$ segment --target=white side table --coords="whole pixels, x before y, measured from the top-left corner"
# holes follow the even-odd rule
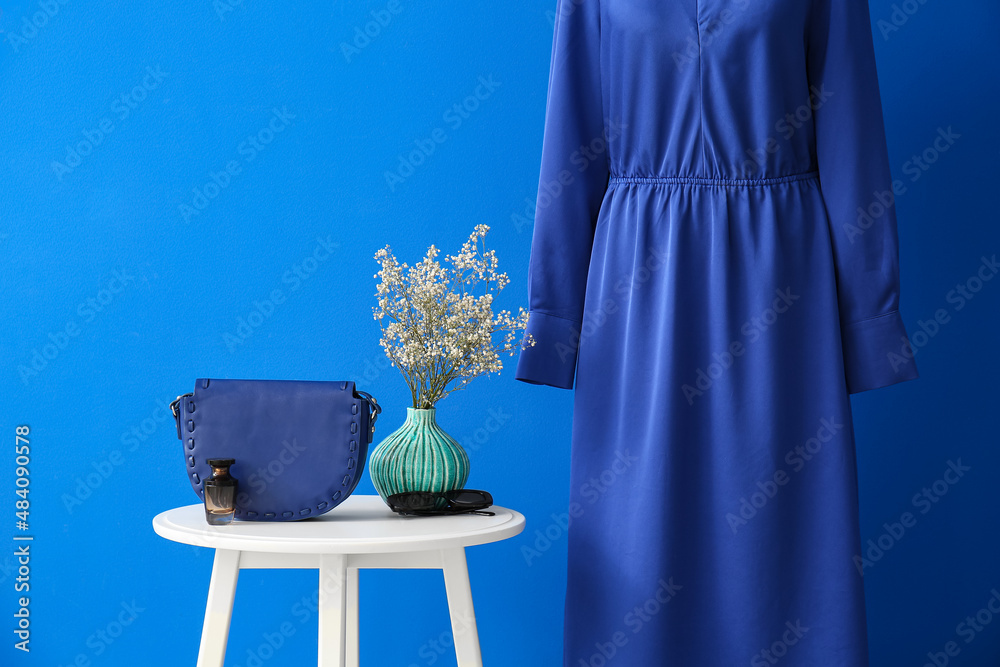
[[[337,507],[320,517],[294,522],[237,522],[224,526],[211,526],[205,521],[203,504],[188,505],[161,513],[152,520],[155,533],[171,541],[216,549],[197,665],[201,667],[223,667],[239,569],[282,568],[310,568],[319,569],[319,667],[359,667],[358,632],[358,568],[442,568],[459,667],[481,667],[482,663],[464,547],[498,541],[520,534],[526,521],[519,512],[496,506],[489,508],[496,516],[463,514],[450,516],[404,517],[391,512],[378,495],[353,495]]]

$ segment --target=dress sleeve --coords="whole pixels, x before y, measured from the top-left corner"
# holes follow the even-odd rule
[[[534,345],[522,344],[514,377],[520,381],[569,389],[573,387],[588,271],[596,221],[608,183],[609,173],[600,71],[600,8],[598,0],[557,0],[545,117],[539,182],[528,272],[529,316],[525,332],[533,337]]]
[[[892,184],[867,0],[814,0],[807,33],[809,80],[816,98],[815,119],[816,156],[822,192],[830,218],[846,379],[848,393],[858,393],[919,377],[899,309],[898,239]]]

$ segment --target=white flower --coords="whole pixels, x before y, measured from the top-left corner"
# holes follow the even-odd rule
[[[464,388],[471,378],[502,371],[501,353],[512,355],[522,345],[535,345],[531,334],[518,335],[526,328],[528,313],[520,307],[516,316],[507,310],[492,311],[493,298],[511,281],[506,273],[498,273],[498,261],[494,251],[485,249],[485,236],[490,229],[486,224],[479,224],[457,255],[445,255],[446,268],[436,259],[440,251],[432,244],[423,259],[413,266],[398,262],[388,245],[374,253],[382,269],[374,276],[380,279],[376,290],[377,304],[372,311],[382,331],[380,342],[392,364],[400,369],[411,391],[414,408],[431,407],[451,392]]]

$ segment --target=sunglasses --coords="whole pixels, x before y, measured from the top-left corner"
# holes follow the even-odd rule
[[[387,497],[389,508],[401,515],[425,516],[461,514],[465,513],[494,516],[494,512],[481,511],[493,505],[493,499],[490,493],[481,490],[467,489],[459,489],[443,492],[426,492],[418,491],[393,494]]]

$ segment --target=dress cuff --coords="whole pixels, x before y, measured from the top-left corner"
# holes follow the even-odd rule
[[[883,315],[847,324],[842,327],[842,340],[848,393],[857,393],[919,378],[911,346],[899,311],[892,311]]]
[[[534,345],[526,345],[523,340],[515,373],[515,379],[532,384],[540,384],[567,389],[573,388],[576,365],[580,326],[578,322],[565,318],[531,310],[524,333],[531,334],[534,340]]]

